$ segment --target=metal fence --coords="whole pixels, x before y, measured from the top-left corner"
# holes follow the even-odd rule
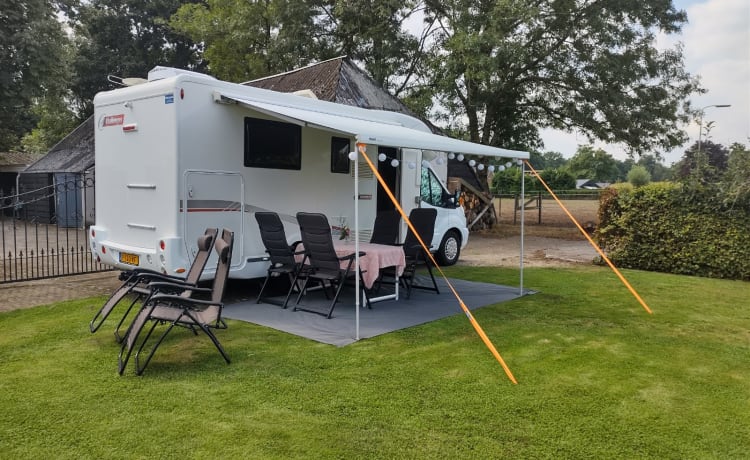
[[[20,193],[0,197],[0,241],[2,252],[0,256],[0,283],[6,283],[111,270],[109,266],[97,262],[92,256],[87,237],[87,227],[93,216],[93,178],[80,174],[46,174],[48,184],[28,190],[20,187]]]

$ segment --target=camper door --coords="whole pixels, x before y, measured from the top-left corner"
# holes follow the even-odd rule
[[[182,205],[184,224],[184,239],[191,262],[197,251],[197,238],[204,233],[205,229],[210,227],[227,228],[235,233],[233,253],[238,256],[233,257],[232,267],[238,266],[242,261],[243,248],[244,218],[244,179],[239,173],[216,171],[186,170],[184,177],[184,188],[182,199]],[[206,270],[212,270],[215,262],[214,254],[207,265]]]

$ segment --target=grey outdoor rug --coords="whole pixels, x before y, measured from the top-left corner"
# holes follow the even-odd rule
[[[343,346],[356,342],[354,290],[345,288],[336,306],[331,319],[312,313],[294,310],[294,294],[286,310],[276,305],[246,301],[225,305],[223,314],[225,318],[245,321],[332,345]],[[405,299],[403,289],[399,301],[391,300],[374,303],[372,309],[360,308],[360,339],[369,338],[454,315],[463,313],[458,302],[443,280],[438,280],[440,295],[432,291],[413,290],[410,300]],[[473,309],[514,299],[521,296],[520,288],[507,286],[451,279],[451,283],[459,294],[468,308]],[[308,293],[301,301],[302,306],[326,312],[330,303],[320,291]],[[534,291],[525,290],[523,294],[530,294]],[[283,296],[273,299],[283,301]]]

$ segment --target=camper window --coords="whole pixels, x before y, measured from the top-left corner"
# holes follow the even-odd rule
[[[297,125],[275,121],[246,117],[244,135],[244,165],[248,167],[301,170],[301,127]]]
[[[350,171],[350,161],[348,155],[351,149],[350,146],[350,140],[346,138],[332,137],[331,142],[331,173],[343,173],[348,174]]]
[[[431,169],[423,167],[421,170],[421,177],[420,190],[421,200],[433,206],[447,208],[455,208],[456,206],[454,201],[449,193],[444,188],[439,180]]]

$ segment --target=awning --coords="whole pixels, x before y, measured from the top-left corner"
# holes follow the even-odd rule
[[[292,105],[287,97],[280,103],[223,93],[216,93],[214,99],[218,102],[233,102],[273,117],[304,126],[350,135],[356,138],[357,142],[386,146],[458,153],[494,157],[529,159],[529,152],[503,149],[455,139],[431,133],[427,127],[417,119],[400,113],[371,110],[310,99],[301,100],[299,104]]]

